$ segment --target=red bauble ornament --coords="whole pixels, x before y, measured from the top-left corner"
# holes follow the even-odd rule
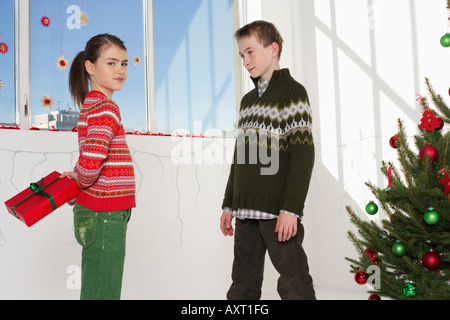
[[[419,156],[419,157],[422,161],[427,154],[433,162],[435,162],[438,158],[438,152],[436,148],[430,144],[429,144],[427,145],[426,145],[420,149]]]
[[[371,294],[368,299],[369,300],[381,300],[381,298],[376,294]]]
[[[422,262],[423,266],[429,270],[435,270],[439,268],[441,264],[441,259],[439,255],[432,250],[430,250],[430,251],[424,254],[422,258]]]
[[[368,278],[368,275],[361,270],[359,270],[359,271],[355,273],[355,280],[358,284],[362,285],[366,283]]]
[[[364,250],[368,255],[371,259],[375,256],[379,255],[377,254],[379,253],[369,248],[368,248]]]
[[[442,129],[444,125],[444,121],[440,118],[438,118],[438,122],[439,126],[435,129],[437,130],[441,130]]]
[[[397,135],[396,135],[392,137],[391,137],[389,141],[390,146],[395,149],[398,148],[399,143],[399,139]]]
[[[375,251],[369,248],[368,248],[364,250],[373,262],[376,266],[377,265],[379,261],[378,256],[378,252]]]

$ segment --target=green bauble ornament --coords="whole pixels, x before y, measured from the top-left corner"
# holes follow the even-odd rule
[[[406,284],[405,284],[403,288],[403,293],[408,297],[414,297],[416,294],[416,290],[417,286],[414,282],[410,282]]]
[[[399,257],[403,256],[406,252],[406,247],[402,242],[398,241],[396,241],[396,243],[392,246],[392,250],[393,254]]]
[[[372,201],[370,201],[366,206],[365,211],[366,209],[366,211],[369,215],[373,215],[377,213],[378,211],[378,206]]]
[[[450,47],[450,33],[446,33],[445,35],[441,37],[440,42],[443,47]]]
[[[439,220],[439,215],[437,211],[434,208],[430,207],[426,213],[424,215],[424,219],[427,224],[432,225],[436,224]]]

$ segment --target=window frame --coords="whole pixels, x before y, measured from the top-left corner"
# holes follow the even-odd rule
[[[15,0],[15,37],[14,41],[15,49],[15,123],[21,130],[29,130],[32,122],[29,101],[31,95],[30,58],[30,0]],[[156,103],[155,70],[154,29],[154,0],[142,0],[143,4],[143,13],[144,57],[143,61],[145,68],[145,73],[146,130],[155,132],[157,127],[156,118],[157,108]],[[233,22],[234,31],[250,21],[261,18],[261,0],[232,0]],[[251,82],[247,73],[245,72],[239,56],[236,42],[234,40],[235,56],[234,61],[235,79],[236,115],[239,111],[240,100],[243,94],[251,89]]]
[[[146,129],[152,132],[156,132],[156,99],[155,76],[155,61],[154,38],[154,11],[153,0],[143,0],[143,9],[144,19],[143,17],[144,25],[144,57],[145,73],[146,101],[147,105],[146,110]]]
[[[23,130],[28,130],[31,124],[30,120],[29,99],[31,93],[30,86],[30,5],[29,0],[15,0],[15,62],[16,60],[15,78],[16,124]]]

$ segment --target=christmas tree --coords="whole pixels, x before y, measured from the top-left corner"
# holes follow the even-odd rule
[[[366,183],[375,198],[366,205],[366,212],[370,215],[376,214],[379,206],[387,216],[379,223],[368,221],[367,217],[360,218],[351,208],[347,207],[351,222],[358,228],[358,237],[353,231],[348,231],[348,236],[357,249],[359,259],[345,258],[351,262],[350,271],[355,274],[356,283],[363,284],[371,279],[374,284],[369,299],[380,299],[380,296],[392,299],[450,299],[450,280],[449,276],[450,252],[450,135],[447,128],[450,121],[450,110],[440,95],[436,94],[428,79],[425,79],[429,95],[434,105],[433,109],[424,96],[419,98],[424,113],[419,125],[419,133],[414,136],[415,145],[419,153],[410,148],[402,121],[398,119],[398,133],[390,139],[391,146],[397,149],[399,170],[390,162],[382,162],[381,171],[388,181],[388,188],[381,188],[371,183]]]

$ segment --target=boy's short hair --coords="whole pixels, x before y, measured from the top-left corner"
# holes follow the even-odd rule
[[[282,50],[283,39],[274,24],[263,20],[259,20],[248,24],[236,31],[234,36],[238,42],[242,38],[253,35],[255,35],[263,45],[264,47],[268,47],[274,42],[278,43],[279,48],[278,59],[280,59]]]

